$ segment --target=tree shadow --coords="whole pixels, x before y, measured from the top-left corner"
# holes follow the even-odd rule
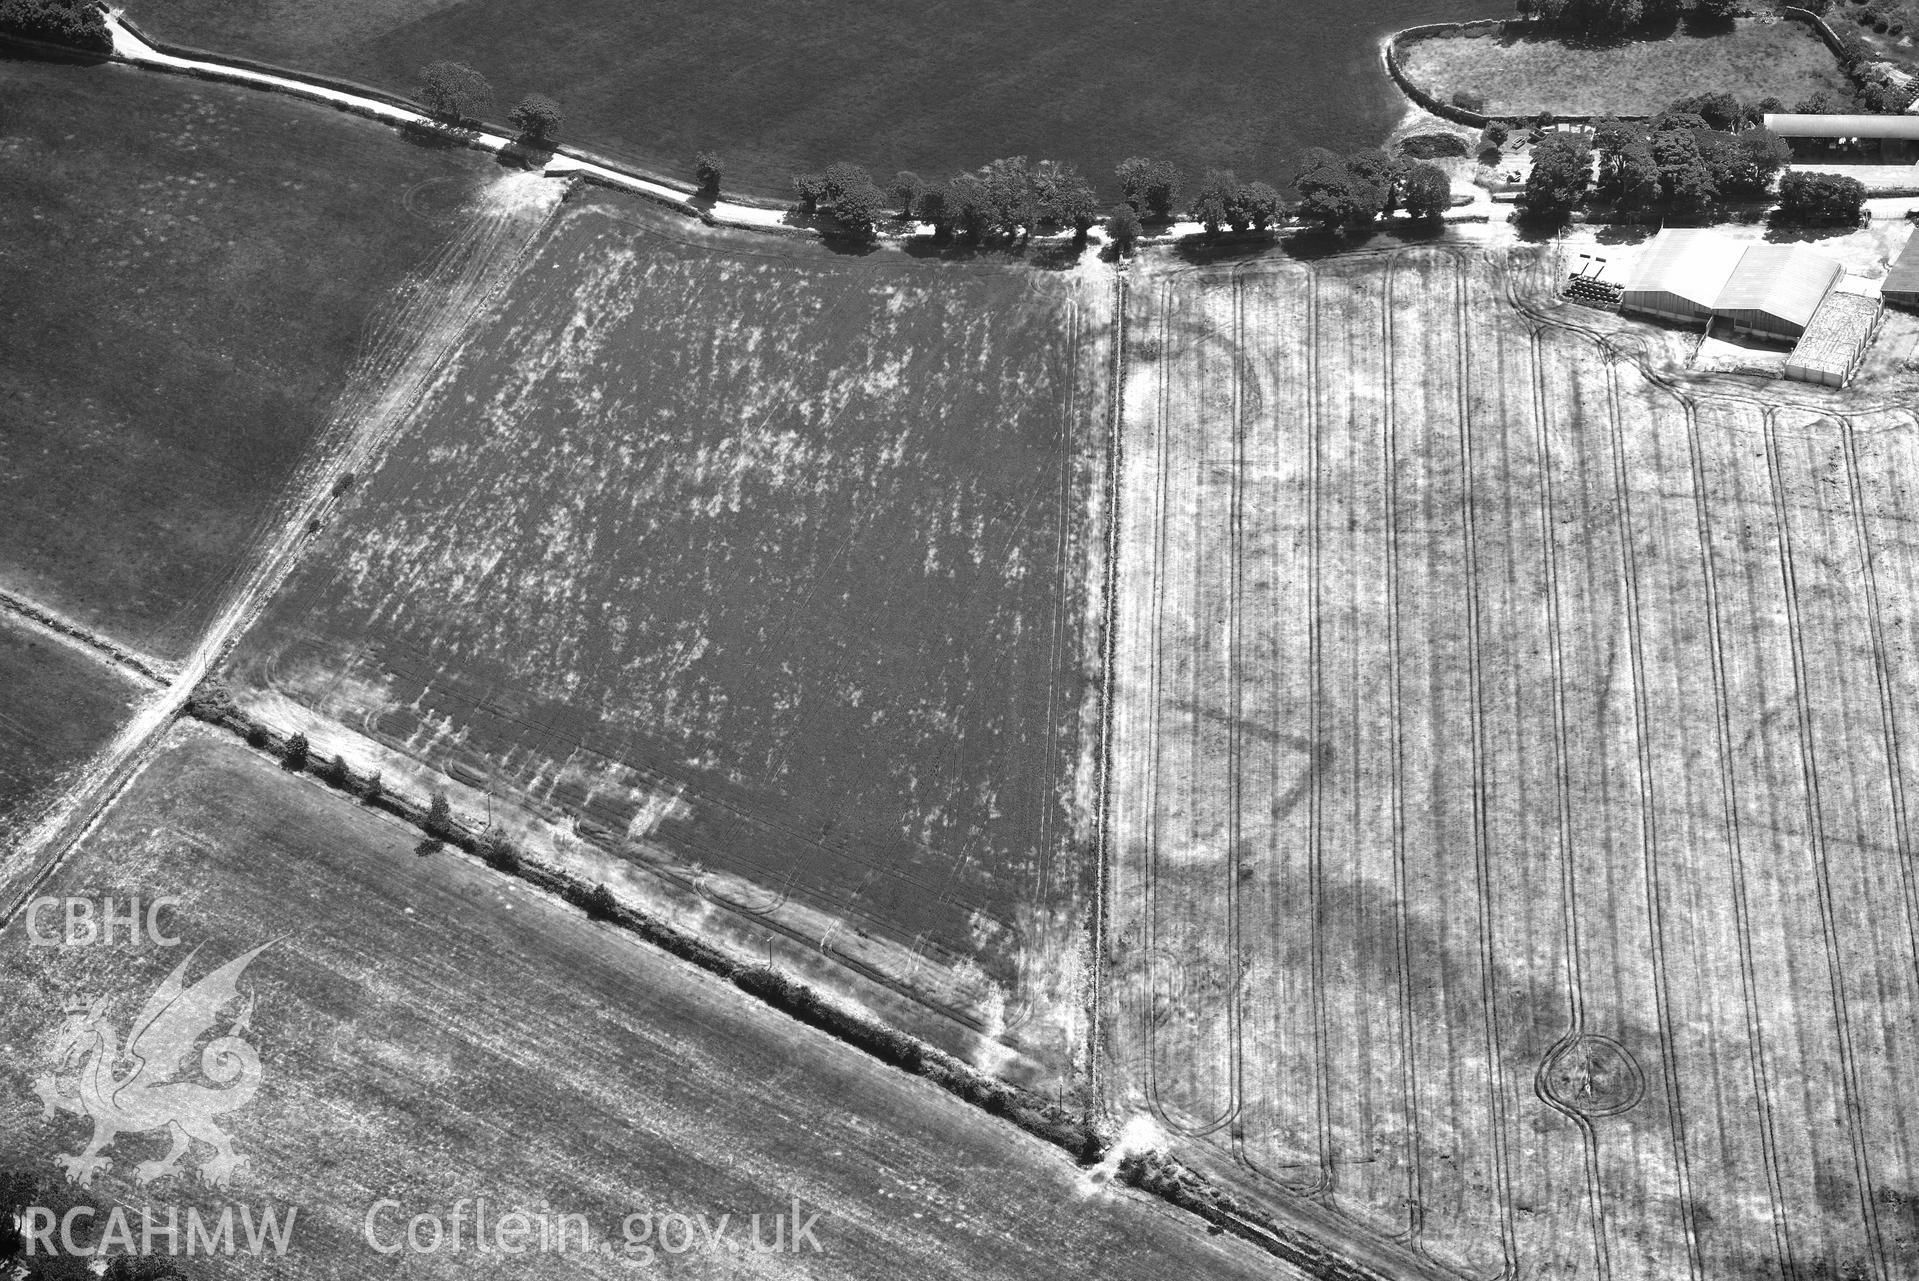
[[[1077,267],[1084,245],[1071,238],[1060,239],[1003,241],[999,240],[975,241],[954,237],[942,239],[929,236],[913,236],[897,242],[900,251],[910,257],[927,261],[1023,266],[1040,270],[1065,271]]]
[[[866,257],[880,250],[883,246],[877,237],[834,231],[822,231],[820,244],[829,252],[845,257]]]
[[[1338,256],[1363,248],[1374,240],[1380,229],[1376,224],[1366,224],[1361,226],[1331,230],[1315,227],[1291,229],[1280,234],[1274,243],[1290,257],[1304,261],[1311,261]]]
[[[1730,15],[1713,15],[1701,13],[1695,10],[1688,10],[1684,14],[1680,24],[1685,36],[1693,38],[1710,38],[1731,35],[1736,31],[1736,20]]]
[[[407,120],[396,127],[403,142],[429,150],[449,150],[468,146],[477,135],[475,130],[451,123]]]
[[[1424,244],[1435,243],[1445,238],[1450,228],[1443,218],[1434,217],[1394,219],[1382,228],[1384,234],[1402,243],[1413,244]]]
[[[498,152],[498,161],[502,166],[533,170],[543,169],[559,154],[557,147],[552,143],[520,136],[514,138]]]
[[[1183,237],[1173,244],[1174,253],[1183,261],[1195,265],[1256,259],[1279,250],[1280,241],[1277,233],[1270,231],[1258,232],[1250,231],[1236,233],[1226,232],[1211,236],[1203,234]]]
[[[0,61],[37,62],[91,67],[109,63],[111,59],[107,51],[92,50],[12,37],[0,33]]]
[[[1803,224],[1783,222],[1776,218],[1769,218],[1762,239],[1769,243],[1789,244],[1796,243],[1810,243],[1848,236],[1858,230],[1862,224]]]
[[[1652,226],[1641,223],[1622,223],[1609,223],[1594,234],[1598,243],[1608,245],[1638,245],[1651,238],[1655,230]]]
[[[1516,210],[1510,221],[1517,238],[1523,243],[1534,244],[1550,243],[1566,232],[1572,225],[1569,216],[1528,216]]]

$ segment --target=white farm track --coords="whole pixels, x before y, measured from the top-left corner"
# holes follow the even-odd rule
[[[1126,304],[1105,820],[1103,1093],[1116,1115],[1149,1111],[1184,1156],[1240,1184],[1309,1198],[1444,1270],[1465,1276],[1903,1281],[1919,1275],[1919,919],[1904,781],[1919,762],[1919,540],[1913,536],[1919,437],[1907,408],[1817,412],[1653,377],[1611,337],[1530,302],[1551,297],[1552,254],[1446,250],[1145,273]]]
[[[12,612],[56,628],[91,655],[129,669],[157,687],[118,735],[21,829],[0,840],[0,928],[5,926],[155,753],[194,689],[216,669],[297,563],[312,521],[323,517],[342,478],[364,470],[442,374],[466,332],[504,284],[512,279],[560,202],[561,186],[537,174],[515,172],[494,181],[449,244],[401,290],[370,327],[363,352],[351,372],[328,427],[256,547],[245,572],[236,575],[217,613],[185,660],[174,668],[149,660],[23,599],[0,600]]]

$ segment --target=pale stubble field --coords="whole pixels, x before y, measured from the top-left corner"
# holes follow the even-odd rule
[[[1732,387],[1656,382],[1550,311],[1551,256],[1525,247],[1503,254],[1461,249],[1144,273],[1126,302],[1109,789],[1105,1096],[1118,1112],[1146,1109],[1198,1160],[1248,1184],[1303,1193],[1437,1265],[1481,1275],[1723,1278],[1912,1276],[1919,1265],[1911,1124],[1919,927],[1903,793],[1913,765],[1913,415],[1769,406]]]

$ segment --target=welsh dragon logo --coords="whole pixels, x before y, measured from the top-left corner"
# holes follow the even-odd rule
[[[242,1000],[237,985],[241,974],[271,942],[241,954],[187,987],[184,976],[199,950],[195,947],[150,996],[129,1029],[124,1047],[105,1017],[107,998],[69,1003],[52,1052],[54,1071],[41,1074],[34,1086],[48,1119],[62,1110],[90,1118],[95,1129],[83,1152],[55,1157],[71,1182],[89,1188],[94,1173],[112,1169],[113,1161],[101,1154],[122,1134],[168,1130],[172,1146],[162,1159],[139,1162],[133,1173],[140,1187],[177,1172],[194,1139],[214,1148],[214,1155],[199,1162],[198,1175],[207,1186],[223,1190],[248,1159],[235,1153],[227,1136],[213,1119],[242,1107],[254,1097],[263,1073],[258,1053],[240,1034],[248,1030],[254,1003],[251,994]],[[206,1043],[199,1056],[200,1070],[214,1085],[176,1079],[189,1052],[228,1006],[237,1006],[225,1033]]]

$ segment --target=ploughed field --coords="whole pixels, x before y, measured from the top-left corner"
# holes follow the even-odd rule
[[[405,147],[374,123],[263,94],[106,66],[80,67],[0,57],[0,428],[0,583],[48,603],[136,648],[177,659],[201,633],[269,525],[308,446],[321,435],[375,307],[447,236],[452,215],[493,166],[473,153]]]
[[[1149,1110],[1202,1163],[1314,1199],[1448,1267],[1512,1276],[1895,1279],[1919,1274],[1918,924],[1907,787],[1919,765],[1918,435],[1909,409],[1833,416],[1650,381],[1583,332],[1521,312],[1560,275],[1550,255],[1520,248],[1509,255],[1455,250],[1144,274],[1126,301],[1105,952],[1106,1093],[1119,1111]]]
[[[84,946],[34,946],[19,915],[0,932],[0,968],[14,997],[0,1054],[0,1168],[42,1185],[23,1194],[59,1212],[76,1200],[100,1207],[94,1220],[76,1219],[77,1243],[98,1245],[116,1205],[127,1208],[137,1248],[145,1205],[163,1229],[171,1210],[186,1249],[189,1210],[210,1226],[229,1212],[239,1254],[170,1260],[185,1276],[418,1277],[741,1276],[845,1278],[936,1277],[1273,1277],[1274,1260],[1145,1194],[1092,1185],[1064,1154],[910,1076],[775,1013],[725,983],[459,854],[414,855],[418,832],[294,774],[221,733],[183,726],[42,890],[122,917],[138,895],[143,929]],[[44,1120],[34,1082],[51,1072],[55,1094],[70,1097],[102,1031],[155,1055],[134,1033],[135,1015],[183,961],[181,1007],[207,1016],[189,1040],[183,1089],[253,1088],[246,1101],[203,1109],[239,1159],[223,1191],[202,1185],[198,1174],[217,1149],[196,1141],[175,1171],[139,1188],[136,1167],[165,1157],[167,1135],[130,1126],[115,1138],[87,1188],[67,1188],[58,1156],[80,1153],[93,1127],[66,1108]],[[591,1248],[579,1236],[497,1235],[514,1209],[535,1217],[583,1216]],[[262,944],[216,1011],[193,984]],[[257,1231],[270,1208],[283,1230],[284,1256],[248,1257],[243,1206]],[[146,908],[160,895],[179,899],[153,917],[171,947],[145,935]],[[98,1024],[67,1014],[69,1002],[97,1002]],[[116,1094],[120,1108],[148,1098],[137,1080]],[[487,1247],[475,1252],[475,1201],[482,1200]],[[38,917],[42,935],[61,932],[61,907]]]
[[[1071,274],[843,256],[588,207],[573,209],[458,348],[393,447],[375,463],[242,647],[235,669],[256,694],[285,696],[691,887],[738,920],[808,942],[987,1035],[1040,1038],[1036,1053],[1069,1055],[1079,1000],[1072,981],[1087,869],[1075,793],[1089,660],[1084,651],[1086,499],[1105,440],[1108,289]]]
[[[714,147],[725,157],[728,189],[790,199],[789,175],[847,159],[886,175],[907,167],[938,181],[1002,155],[1050,156],[1078,164],[1113,197],[1111,170],[1129,154],[1173,156],[1195,176],[1211,166],[1237,166],[1242,177],[1279,182],[1294,155],[1309,145],[1355,148],[1383,137],[1402,117],[1405,104],[1378,66],[1377,40],[1406,25],[1484,16],[1484,0],[1371,0],[1365,5],[1200,3],[1170,9],[1151,0],[986,0],[961,10],[933,4],[873,5],[844,0],[778,5],[760,0],[684,0],[640,6],[618,0],[339,0],[136,0],[129,15],[157,38],[353,78],[402,94],[414,92],[420,66],[445,57],[472,64],[497,87],[497,120],[529,90],[552,94],[566,109],[565,138],[690,181],[696,151]]]

